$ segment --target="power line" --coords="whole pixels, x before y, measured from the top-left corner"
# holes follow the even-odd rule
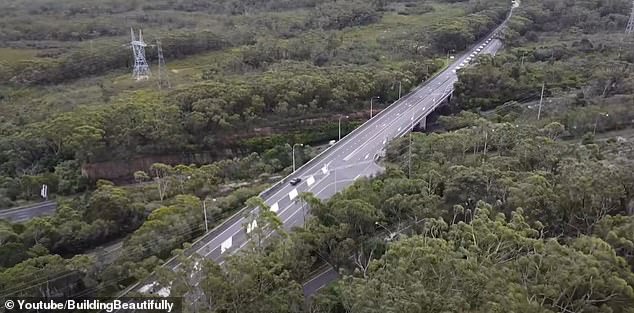
[[[168,76],[168,72],[166,67],[162,49],[161,42],[161,41],[157,39],[156,41],[158,57],[158,87],[160,91],[163,87],[164,87],[168,89],[171,88],[170,82]]]
[[[625,31],[626,34],[630,34],[634,32],[634,0],[633,3],[631,14]]]
[[[131,41],[130,43],[132,47],[134,59],[133,77],[136,81],[143,80],[147,80],[150,75],[150,69],[147,63],[145,55],[145,48],[147,45],[143,40],[142,32],[143,31],[139,30],[139,35],[138,39],[136,38],[133,30],[131,28]]]

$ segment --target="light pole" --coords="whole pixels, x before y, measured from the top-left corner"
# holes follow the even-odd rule
[[[388,241],[392,240],[396,234],[396,233],[391,231],[383,225],[381,224],[377,221],[375,221],[375,225],[379,226],[386,230],[387,231],[389,235],[389,239]]]
[[[447,62],[446,66],[448,67],[450,63],[450,56],[450,52],[455,52],[455,49],[448,49],[447,52]],[[453,56],[451,57],[452,59],[453,57]]]
[[[375,96],[371,98],[370,105],[370,120],[373,116],[373,100],[376,99],[380,99],[380,97],[379,96]]]
[[[408,162],[408,178],[411,179],[411,166],[412,146],[412,134],[414,130],[414,112],[413,110],[412,114],[410,130],[409,135]]]
[[[601,113],[596,117],[593,130],[593,136],[595,136],[599,118],[602,116],[609,117],[609,114],[607,113]]]
[[[205,229],[207,233],[208,231],[208,222],[206,206],[206,202],[207,198],[206,198],[204,199],[203,200],[203,210],[205,222]],[[215,203],[217,200],[218,199],[214,198],[211,200]]]
[[[304,145],[302,144],[294,144],[292,147],[292,159],[293,171],[294,173],[296,168],[295,163],[295,147],[298,146],[302,147]]]
[[[339,128],[338,126],[339,131],[338,134],[339,134],[338,137],[338,141],[342,140],[341,139],[341,122],[342,116],[340,116],[338,120],[338,124]],[[345,116],[346,119],[350,118],[348,117],[350,116]]]
[[[399,79],[399,86],[398,95],[398,99],[401,99],[402,83]]]

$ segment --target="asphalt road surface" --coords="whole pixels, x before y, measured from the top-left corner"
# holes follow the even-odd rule
[[[458,59],[456,63],[410,95],[374,117],[357,131],[346,136],[342,141],[329,149],[320,159],[310,162],[287,178],[285,183],[272,194],[264,198],[265,201],[284,223],[284,228],[288,230],[295,226],[302,226],[307,212],[298,197],[301,192],[310,192],[320,199],[326,199],[350,185],[359,178],[377,174],[383,169],[375,163],[375,159],[391,140],[411,130],[418,121],[432,112],[451,92],[457,77],[452,71],[470,56],[470,53]],[[225,229],[219,234],[198,248],[196,252],[221,263],[223,256],[233,253],[247,244],[247,230],[255,225],[248,225],[247,217],[242,217]],[[480,53],[493,52],[502,45],[498,40],[492,40],[480,50]],[[287,182],[294,178],[302,178],[301,182],[295,186]]]
[[[298,197],[299,193],[309,192],[321,199],[326,199],[350,185],[359,178],[372,176],[381,172],[382,168],[375,163],[375,157],[381,153],[390,140],[403,135],[410,131],[416,123],[434,111],[450,94],[457,79],[456,71],[466,66],[479,55],[485,53],[494,54],[503,44],[490,35],[454,61],[448,68],[378,114],[328,149],[261,195],[266,204],[276,213],[283,222],[283,227],[288,230],[304,223],[307,212]],[[258,225],[248,224],[248,218],[242,215],[236,215],[222,225],[206,234],[192,246],[196,253],[222,264],[225,256],[233,254],[248,243],[248,230]],[[336,273],[326,270],[305,286],[305,292],[312,294],[337,277]],[[150,280],[130,288],[138,291],[147,290],[152,281]],[[180,264],[168,261],[167,266],[173,269],[179,268]],[[301,178],[301,182],[295,186],[288,183],[295,178]]]
[[[52,215],[55,211],[57,207],[57,203],[54,201],[47,201],[36,204],[4,210],[0,210],[0,219],[4,219],[15,223],[18,222],[23,222],[31,219],[38,216],[47,215]]]
[[[303,285],[304,296],[308,298],[324,287],[338,279],[338,273],[333,269],[329,267],[313,277]],[[488,54],[495,55],[498,50],[502,47],[502,41],[495,39],[493,39],[480,50],[479,54]],[[459,65],[465,60],[467,56],[471,57],[471,52],[458,60],[453,66],[449,67],[449,71],[453,72],[457,68],[464,68]],[[477,45],[473,52],[481,46]],[[464,66],[467,66],[466,62]]]

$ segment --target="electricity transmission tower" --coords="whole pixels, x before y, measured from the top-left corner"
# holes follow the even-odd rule
[[[156,42],[158,54],[158,86],[159,90],[163,88],[164,87],[168,89],[171,88],[171,87],[168,76],[168,72],[165,63],[164,59],[160,40],[157,40]]]
[[[625,31],[626,34],[630,34],[634,32],[634,0],[631,14]]]
[[[138,41],[135,37],[134,31],[131,28],[131,45],[133,50],[134,62],[133,76],[136,81],[149,79],[150,74],[150,70],[147,62],[145,56],[145,47],[147,46],[143,39],[141,30],[139,30],[139,36]]]

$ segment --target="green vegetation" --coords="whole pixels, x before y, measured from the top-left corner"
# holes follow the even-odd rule
[[[207,260],[200,268],[201,283],[192,291],[204,295],[190,307],[219,311],[261,312],[260,308],[278,312],[299,312],[301,286],[322,264],[329,264],[344,277],[313,298],[309,312],[634,312],[634,218],[634,146],[631,139],[631,79],[628,72],[609,62],[626,55],[608,47],[630,47],[630,43],[611,39],[607,32],[624,26],[623,4],[583,0],[563,9],[555,1],[544,3],[528,0],[523,2],[506,34],[510,47],[494,58],[481,58],[476,65],[461,72],[453,107],[485,113],[466,112],[440,119],[441,133],[414,134],[410,164],[408,139],[395,140],[386,153],[386,173],[371,180],[362,180],[324,203],[304,194],[313,216],[306,226],[282,236],[264,250],[254,243],[240,255],[232,256],[221,268]],[[166,275],[162,283],[177,281],[172,290],[185,294],[188,273],[196,270],[191,259],[173,276]],[[595,139],[601,132],[630,129],[630,138]],[[545,99],[538,121],[536,104],[545,81]],[[559,48],[565,56],[554,58]],[[256,280],[271,288],[259,288]],[[246,293],[252,301],[240,301]],[[631,60],[620,59],[628,68]],[[524,24],[521,34],[516,25]]]
[[[444,119],[445,126],[467,121],[470,126],[438,134],[417,134],[413,137],[412,174],[408,177],[407,139],[396,140],[388,150],[386,173],[372,180],[361,180],[324,203],[307,194],[303,196],[313,215],[305,227],[283,235],[264,248],[254,240],[240,253],[229,258],[221,267],[211,261],[182,258],[184,266],[176,272],[163,272],[162,284],[172,283],[172,292],[202,294],[190,307],[222,312],[230,307],[241,312],[260,312],[260,308],[278,312],[300,312],[302,285],[323,264],[331,265],[344,277],[313,299],[309,312],[507,312],[562,312],[562,307],[574,311],[631,312],[634,302],[634,265],[632,257],[634,219],[631,215],[634,188],[632,143],[603,142],[569,143],[558,139],[564,127],[555,123],[542,127],[492,122],[469,114]],[[191,272],[198,272],[201,280],[196,287],[189,278]],[[246,293],[254,301],[240,301]]]
[[[465,48],[503,19],[508,5],[505,1],[443,2],[411,1],[242,1],[154,3],[112,1],[85,13],[76,2],[51,3],[41,0],[33,4],[15,4],[14,17],[4,11],[1,40],[21,49],[14,38],[27,38],[14,20],[27,12],[40,19],[31,30],[62,16],[68,17],[51,36],[34,30],[29,38],[45,46],[44,38],[64,45],[31,48],[49,52],[45,58],[11,57],[1,65],[25,74],[2,85],[2,114],[0,126],[0,206],[37,196],[38,186],[46,182],[56,194],[86,193],[62,204],[56,215],[20,224],[0,223],[0,256],[0,292],[0,296],[111,296],[154,271],[161,286],[170,286],[171,295],[186,297],[186,311],[227,312],[634,312],[634,144],[632,132],[634,86],[629,71],[633,42],[610,36],[624,28],[630,4],[624,0],[586,0],[574,2],[523,0],[503,35],[506,46],[496,57],[480,57],[474,65],[460,71],[452,106],[456,114],[439,118],[436,133],[414,133],[410,138],[394,140],[385,152],[385,173],[371,179],[362,179],[325,202],[305,193],[299,196],[310,210],[306,225],[289,233],[256,195],[266,187],[270,175],[288,173],[293,143],[314,143],[335,137],[338,114],[364,113],[366,99],[378,94],[386,101],[394,100],[398,81],[407,90],[443,67],[448,52]],[[96,25],[105,21],[119,21],[111,36],[123,39],[127,32],[124,16],[132,16],[165,32],[164,41],[189,27],[195,30],[192,37],[180,37],[187,45],[172,71],[177,88],[155,93],[153,81],[132,85],[115,53],[105,48],[93,53],[111,53],[113,63],[81,63],[66,73],[72,45],[85,52],[91,47],[76,38],[95,38],[74,22],[91,14]],[[203,202],[211,228],[244,206],[262,208],[262,214],[246,216],[260,226],[249,234],[250,243],[220,264],[185,255],[183,248],[204,231]],[[156,163],[131,174],[138,184],[121,188],[106,181],[90,182],[80,176],[82,164],[176,152],[210,151],[233,158],[202,165],[171,165]],[[319,292],[306,307],[301,286],[326,265],[336,270],[342,278]],[[81,254],[111,240],[124,240],[115,258],[107,251]],[[183,263],[175,272],[158,266],[172,255]],[[316,153],[306,145],[296,152],[300,165]],[[26,65],[48,70],[42,81]],[[163,29],[157,16],[173,21],[173,30]],[[542,85],[545,96],[539,108]]]
[[[205,151],[218,159],[258,152],[288,143],[318,144],[334,138],[337,132],[336,120],[339,114],[352,115],[352,124],[343,126],[350,130],[358,121],[354,112],[367,110],[367,101],[373,96],[382,96],[377,108],[397,98],[399,83],[406,92],[444,66],[447,49],[459,49],[479,38],[504,17],[508,5],[502,0],[488,0],[482,3],[411,2],[407,5],[397,1],[363,2],[302,1],[298,2],[272,0],[263,2],[227,1],[221,5],[184,2],[177,5],[115,2],[87,11],[76,1],[3,4],[13,10],[3,10],[5,30],[0,36],[7,46],[26,49],[24,38],[36,42],[29,48],[37,52],[35,58],[4,61],[0,87],[0,163],[0,190],[15,190],[0,193],[0,204],[7,206],[34,194],[16,184],[27,176],[33,177],[34,186],[46,182],[55,193],[56,165],[75,160],[80,167],[87,163]],[[129,32],[127,25],[146,28],[146,40],[161,37],[174,89],[156,93],[156,81],[133,83],[129,75],[130,51],[123,47]],[[53,19],[59,19],[54,31],[45,33],[37,30]],[[11,23],[28,12],[28,24]],[[154,48],[148,46],[148,60],[154,62]],[[103,30],[99,25],[107,22],[117,25]],[[457,31],[465,32],[465,36],[452,36]]]

